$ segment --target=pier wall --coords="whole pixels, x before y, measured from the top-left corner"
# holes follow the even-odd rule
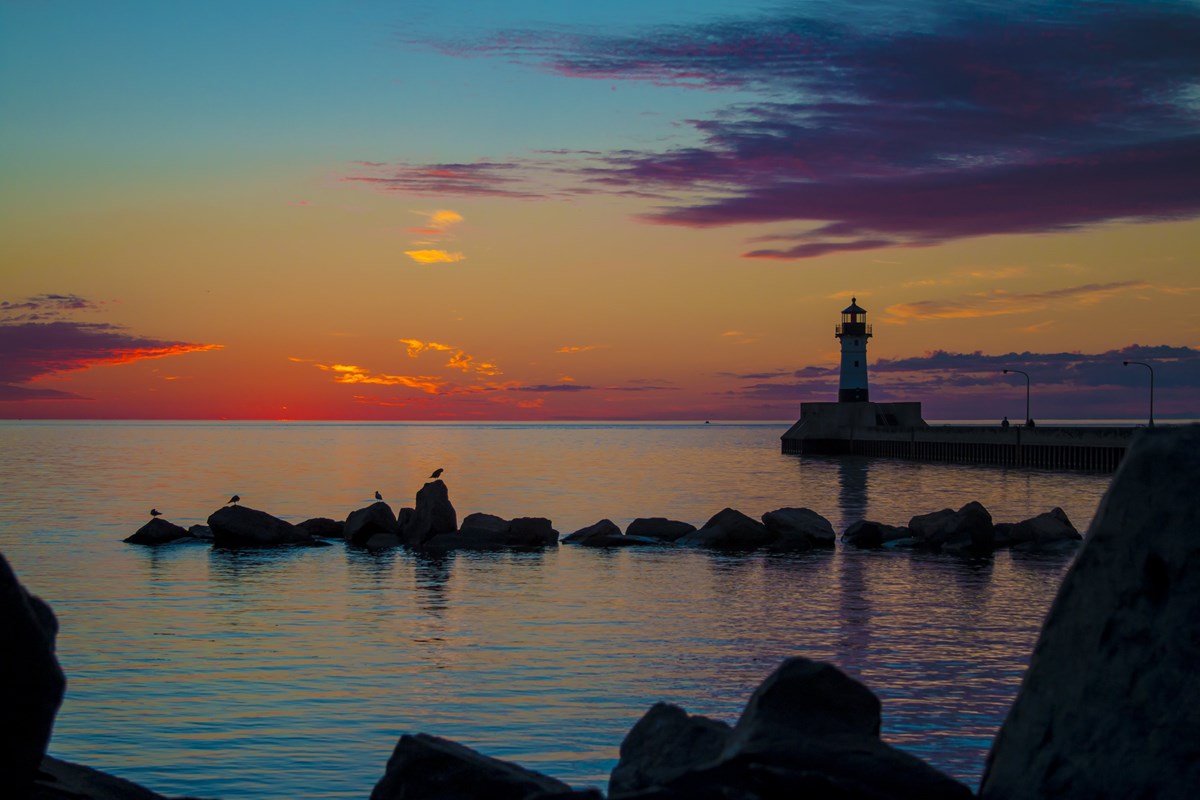
[[[801,419],[781,437],[783,453],[848,454],[961,463],[973,463],[1102,471],[1116,470],[1136,432],[1137,428],[1097,427],[1070,427],[930,426],[924,423],[895,425],[864,424],[884,418],[872,408],[836,408],[840,406],[876,406],[872,403],[850,404],[815,403],[802,405]],[[903,416],[912,420],[911,408]]]

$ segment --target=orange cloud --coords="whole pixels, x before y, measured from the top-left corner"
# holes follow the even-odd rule
[[[397,340],[406,345],[408,356],[414,358],[426,350],[449,351],[457,349],[452,346],[434,342],[425,342],[421,340],[413,339],[402,339]]]
[[[1034,293],[1016,294],[1001,290],[974,294],[955,300],[942,301],[930,300],[890,306],[885,309],[892,323],[901,324],[909,320],[919,320],[977,318],[1026,313],[1041,310],[1059,302],[1068,302],[1080,305],[1092,305],[1112,296],[1133,290],[1152,288],[1149,283],[1142,281],[1124,281],[1105,284],[1089,284]]]
[[[594,350],[602,347],[598,345],[586,345],[584,346],[564,346],[555,351],[556,353],[565,354],[569,354]]]
[[[416,262],[423,264],[446,263],[454,263],[464,260],[465,256],[460,252],[450,252],[438,249],[424,249],[416,250],[404,251],[406,255]]]
[[[319,370],[335,373],[334,382],[344,384],[364,384],[394,386],[403,386],[416,389],[431,394],[441,394],[448,384],[434,376],[413,376],[372,373],[365,369],[355,365],[335,364],[331,365],[314,364]]]
[[[426,342],[414,339],[399,339],[401,343],[405,344],[409,356],[415,358],[427,350],[444,351],[453,353],[446,364],[447,367],[461,370],[465,372],[473,371],[479,374],[487,376],[494,376],[503,374],[496,364],[484,361],[477,362],[463,350],[454,346],[435,342]]]

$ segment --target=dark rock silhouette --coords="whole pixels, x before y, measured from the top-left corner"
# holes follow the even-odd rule
[[[378,501],[366,507],[355,510],[348,515],[343,527],[343,538],[347,544],[365,546],[375,537],[377,547],[390,536],[390,542],[393,546],[399,543],[400,529],[395,514],[386,502]]]
[[[188,527],[188,534],[195,539],[206,541],[213,541],[214,535],[210,527],[206,525],[195,524]]]
[[[440,534],[426,541],[423,547],[430,550],[470,549],[479,550],[510,549],[536,549],[557,545],[559,535],[547,518],[518,518],[510,521],[491,514],[473,513],[464,519],[462,527],[457,531]]]
[[[309,544],[314,542],[312,536],[289,523],[266,512],[239,505],[221,507],[208,517],[207,522],[213,533],[213,544],[217,547],[264,547],[299,544]]]
[[[610,797],[617,797],[664,784],[686,773],[715,761],[723,752],[732,731],[730,725],[699,715],[690,715],[680,707],[667,703],[656,703],[631,729],[620,746],[620,760],[611,773],[608,788]]]
[[[371,800],[442,800],[478,798],[492,800],[522,800],[538,793],[571,793],[571,788],[562,782],[512,763],[488,757],[456,742],[425,734],[402,735],[388,761],[385,773],[370,795]]]
[[[1069,548],[1077,546],[1083,538],[1062,509],[1056,507],[1050,511],[1015,524],[1007,532],[1007,539],[1013,548],[1019,550],[1039,550]]]
[[[908,526],[917,546],[924,549],[948,551],[966,551],[989,552],[994,548],[995,538],[994,525],[990,514],[982,504],[972,500],[957,511],[947,509],[912,517]]]
[[[590,526],[577,530],[562,539],[562,543],[573,544],[590,547],[619,547],[663,544],[664,540],[644,536],[623,534],[618,527],[608,519],[604,519]]]
[[[836,543],[836,535],[830,522],[818,513],[806,508],[781,508],[762,515],[762,521],[774,538],[768,545],[769,549],[777,551],[795,551],[834,547]]]
[[[680,537],[676,542],[681,545],[735,549],[753,549],[767,544],[775,538],[764,524],[740,512],[730,508],[725,508],[712,517],[697,531]]]
[[[166,544],[182,539],[191,538],[188,530],[159,517],[154,517],[131,535],[123,540],[126,543],[154,546]]]
[[[421,547],[432,538],[441,534],[452,533],[458,528],[456,511],[449,499],[447,485],[439,479],[424,484],[417,493],[414,511],[401,531],[401,538],[404,544],[414,547]]]
[[[63,698],[66,680],[55,654],[55,641],[58,629],[56,617],[48,605],[25,589],[4,556],[0,554],[0,695],[0,777],[0,787],[5,790],[4,797],[22,798],[31,797],[32,786],[50,739],[55,716]]]
[[[1200,659],[1200,568],[1200,506],[1196,495],[1200,480],[1200,425],[1179,429],[1143,430],[1135,439],[1100,504],[1095,517],[1049,611],[1019,693],[994,743],[980,790],[984,800],[1023,800],[1035,798],[1152,798],[1170,800],[1196,797],[1200,792],[1200,684],[1195,675]]]
[[[33,800],[168,800],[164,796],[129,781],[95,769],[46,756],[41,763],[41,773],[36,784]]]
[[[625,532],[627,536],[636,536],[673,542],[684,536],[697,530],[695,526],[686,522],[672,520],[660,517],[651,518],[637,518],[630,523]]]
[[[871,548],[880,547],[891,542],[911,537],[911,533],[907,527],[890,525],[874,521],[864,520],[859,520],[848,527],[841,537],[843,542],[848,545],[861,548]]]
[[[344,539],[345,522],[321,517],[306,520],[296,524],[297,528],[304,531],[317,538],[326,539]]]

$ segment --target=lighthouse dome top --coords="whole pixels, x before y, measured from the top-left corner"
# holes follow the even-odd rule
[[[844,314],[866,314],[866,310],[857,305],[856,298],[852,296],[852,301],[851,305],[844,309],[841,313]]]

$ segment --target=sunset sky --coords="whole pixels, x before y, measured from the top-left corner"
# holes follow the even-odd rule
[[[1157,416],[1200,416],[1200,10],[1198,2],[1004,3],[835,2],[723,3],[700,0],[340,2],[0,2],[0,418],[463,419],[795,419],[801,401],[836,400],[838,354],[833,328],[852,295],[869,312],[871,399],[923,401],[927,420],[1023,417],[1025,382],[1002,368],[1029,371],[1035,418],[1143,418],[1150,374],[1123,359],[1154,364]]]

